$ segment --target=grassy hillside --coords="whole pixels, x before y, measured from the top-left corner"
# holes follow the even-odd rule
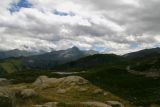
[[[128,62],[125,58],[117,55],[111,54],[97,54],[95,55],[90,56],[83,58],[82,58],[78,60],[74,61],[61,65],[58,66],[53,69],[67,71],[80,71],[84,70],[97,68],[99,66],[104,66],[102,65],[107,66],[105,65],[109,66],[122,64],[120,65],[126,65]]]
[[[135,59],[126,59],[122,57],[114,55],[96,55],[80,59],[81,60],[76,61],[60,66],[59,68],[69,71],[82,71],[84,70],[89,72],[87,73],[82,75],[93,83],[120,96],[125,99],[128,100],[133,103],[139,105],[145,105],[143,106],[148,107],[152,104],[159,104],[160,100],[159,98],[160,94],[160,78],[151,78],[143,76],[136,75],[130,74],[132,73],[127,72],[126,67],[130,65],[133,69],[140,71],[143,71],[151,69],[159,69],[160,65],[159,60],[160,62],[160,58],[158,54],[148,57],[148,56],[139,60],[139,62],[137,62],[137,58]],[[158,70],[155,72],[159,72]]]
[[[96,85],[101,87],[104,89],[108,90],[125,99],[135,104],[140,105],[145,105],[145,107],[149,107],[150,103],[151,104],[159,103],[160,101],[159,97],[160,93],[159,89],[160,87],[160,78],[156,79],[152,78],[148,78],[143,76],[139,76],[128,73],[125,69],[117,67],[103,67],[93,70],[92,68],[92,72],[82,75]]]
[[[155,71],[160,72],[160,54],[156,54],[158,55],[154,55],[150,57],[146,57],[140,60],[135,62],[131,67],[132,67],[132,69],[139,71],[147,71],[145,72],[149,71],[153,71],[153,69],[155,73]]]
[[[20,71],[24,69],[24,67],[21,61],[22,60],[19,60],[15,58],[10,58],[12,59],[8,59],[1,61],[0,62],[0,69],[1,67],[0,72],[11,73],[18,71]]]

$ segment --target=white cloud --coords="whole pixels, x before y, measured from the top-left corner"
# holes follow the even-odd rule
[[[74,45],[84,49],[95,49],[103,51],[116,53],[120,54],[135,50],[143,49],[149,47],[153,47],[160,43],[160,39],[159,24],[160,16],[158,13],[160,1],[156,0],[151,0],[147,2],[144,0],[114,0],[110,1],[102,0],[88,0],[84,1],[80,0],[68,0],[70,1],[62,0],[57,1],[53,0],[27,0],[32,4],[32,8],[22,8],[18,11],[11,14],[8,10],[9,6],[14,2],[18,2],[20,0],[2,0],[0,6],[0,39],[1,43],[0,45],[0,49],[11,49],[18,48],[22,49],[26,48],[30,50],[34,49],[40,50],[44,50],[48,51],[52,48],[57,49],[65,49]],[[58,10],[60,12],[65,15],[54,14],[54,10]],[[71,11],[74,15],[68,15]]]

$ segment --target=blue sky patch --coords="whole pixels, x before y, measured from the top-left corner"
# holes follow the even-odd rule
[[[93,47],[94,50],[101,52],[105,50],[109,51],[110,50],[103,47],[95,45]]]
[[[159,43],[155,45],[153,46],[155,47],[160,47],[160,43]]]
[[[14,2],[10,4],[10,8],[8,10],[12,13],[19,11],[21,8],[31,8],[32,6],[31,2],[30,4],[28,0],[19,0],[18,2]]]
[[[130,44],[129,48],[131,49],[135,49],[140,45],[137,43],[133,43],[131,44]]]
[[[53,14],[61,16],[74,16],[76,15],[72,12],[66,12],[60,11],[56,9],[55,9],[53,13]]]

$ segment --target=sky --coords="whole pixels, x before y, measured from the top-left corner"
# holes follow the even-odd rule
[[[160,0],[1,0],[0,7],[0,50],[6,50],[17,49],[33,51],[46,51],[66,49],[75,46],[86,50],[93,49],[101,52],[108,53],[122,54],[148,48],[160,47],[160,13],[159,15],[160,7]]]

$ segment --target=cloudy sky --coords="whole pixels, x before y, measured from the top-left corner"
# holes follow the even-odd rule
[[[77,46],[81,49],[92,49],[97,50],[101,52],[114,53],[121,54],[146,48],[159,47],[160,45],[160,0],[1,0],[0,7],[0,50],[5,50],[19,48],[17,49],[34,50],[42,50],[49,51],[53,49],[59,50],[60,49],[65,49],[73,46]]]

